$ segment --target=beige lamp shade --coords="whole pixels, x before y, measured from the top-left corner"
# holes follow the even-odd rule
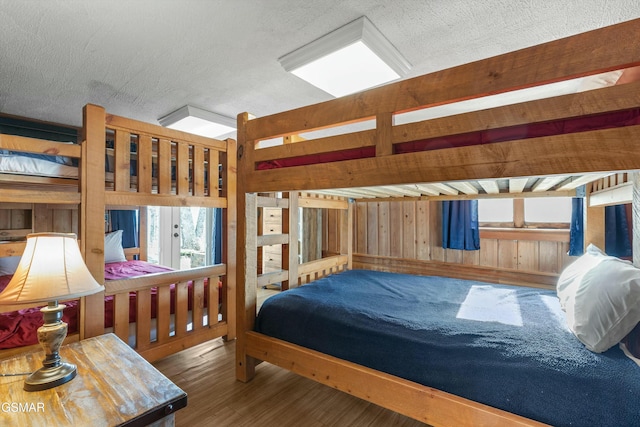
[[[0,295],[0,311],[9,311],[17,309],[42,305],[51,301],[62,301],[75,299],[102,291],[104,287],[97,282],[88,270],[81,255],[75,233],[34,233],[28,235],[25,249],[18,266],[11,280],[5,289]]]

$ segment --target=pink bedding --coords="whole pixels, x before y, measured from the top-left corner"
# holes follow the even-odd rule
[[[0,313],[0,349],[14,348],[38,343],[36,331],[43,323],[43,317],[39,308],[29,308],[5,313]],[[139,276],[152,273],[171,271],[169,268],[142,261],[128,261],[105,264],[105,280],[113,280]],[[63,314],[63,319],[68,325],[68,333],[78,332],[78,317],[77,312],[78,300],[64,302],[65,307]],[[112,327],[113,303],[113,297],[109,296],[105,298],[105,327]],[[12,276],[0,276],[0,292],[6,287]],[[130,299],[133,307],[135,308],[135,295],[133,292]]]

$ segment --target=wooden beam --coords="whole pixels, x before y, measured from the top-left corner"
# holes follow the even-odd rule
[[[640,125],[528,139],[524,141],[513,141],[473,146],[361,159],[251,172],[245,176],[247,191],[282,191],[295,189],[300,191],[333,188],[456,181],[466,181],[479,178],[486,179],[509,177],[522,177],[564,174],[581,174],[611,170],[613,164],[620,170],[631,170],[640,169],[640,157],[638,148],[626,141],[640,140]]]

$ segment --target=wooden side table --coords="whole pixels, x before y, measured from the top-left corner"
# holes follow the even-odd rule
[[[185,393],[114,334],[106,334],[63,346],[60,351],[62,360],[77,365],[77,376],[68,383],[48,390],[29,392],[23,390],[24,376],[0,376],[0,425],[33,427],[66,426],[174,426],[174,412],[186,406],[188,397]],[[9,358],[0,361],[0,374],[31,372],[41,367],[44,354],[41,350]]]

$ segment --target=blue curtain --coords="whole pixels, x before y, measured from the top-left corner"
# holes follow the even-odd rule
[[[134,210],[110,210],[111,229],[114,231],[117,230],[123,230],[122,241],[123,248],[138,247],[139,243],[138,236],[139,236],[138,225],[138,211]]]
[[[631,243],[629,233],[629,226],[626,209],[626,205],[605,206],[605,251],[608,255],[620,257],[632,257],[632,252]]]
[[[574,197],[572,200],[572,213],[570,227],[570,246],[568,255],[573,256],[578,256],[583,254],[584,250],[584,234],[583,215],[584,199],[579,197]]]
[[[457,201],[442,201],[442,248],[470,250],[480,250],[480,245],[478,219],[478,204],[477,200],[461,200]]]
[[[216,208],[213,212],[213,222],[211,242],[212,242],[211,247],[211,257],[213,264],[218,264],[222,263],[222,209]]]

